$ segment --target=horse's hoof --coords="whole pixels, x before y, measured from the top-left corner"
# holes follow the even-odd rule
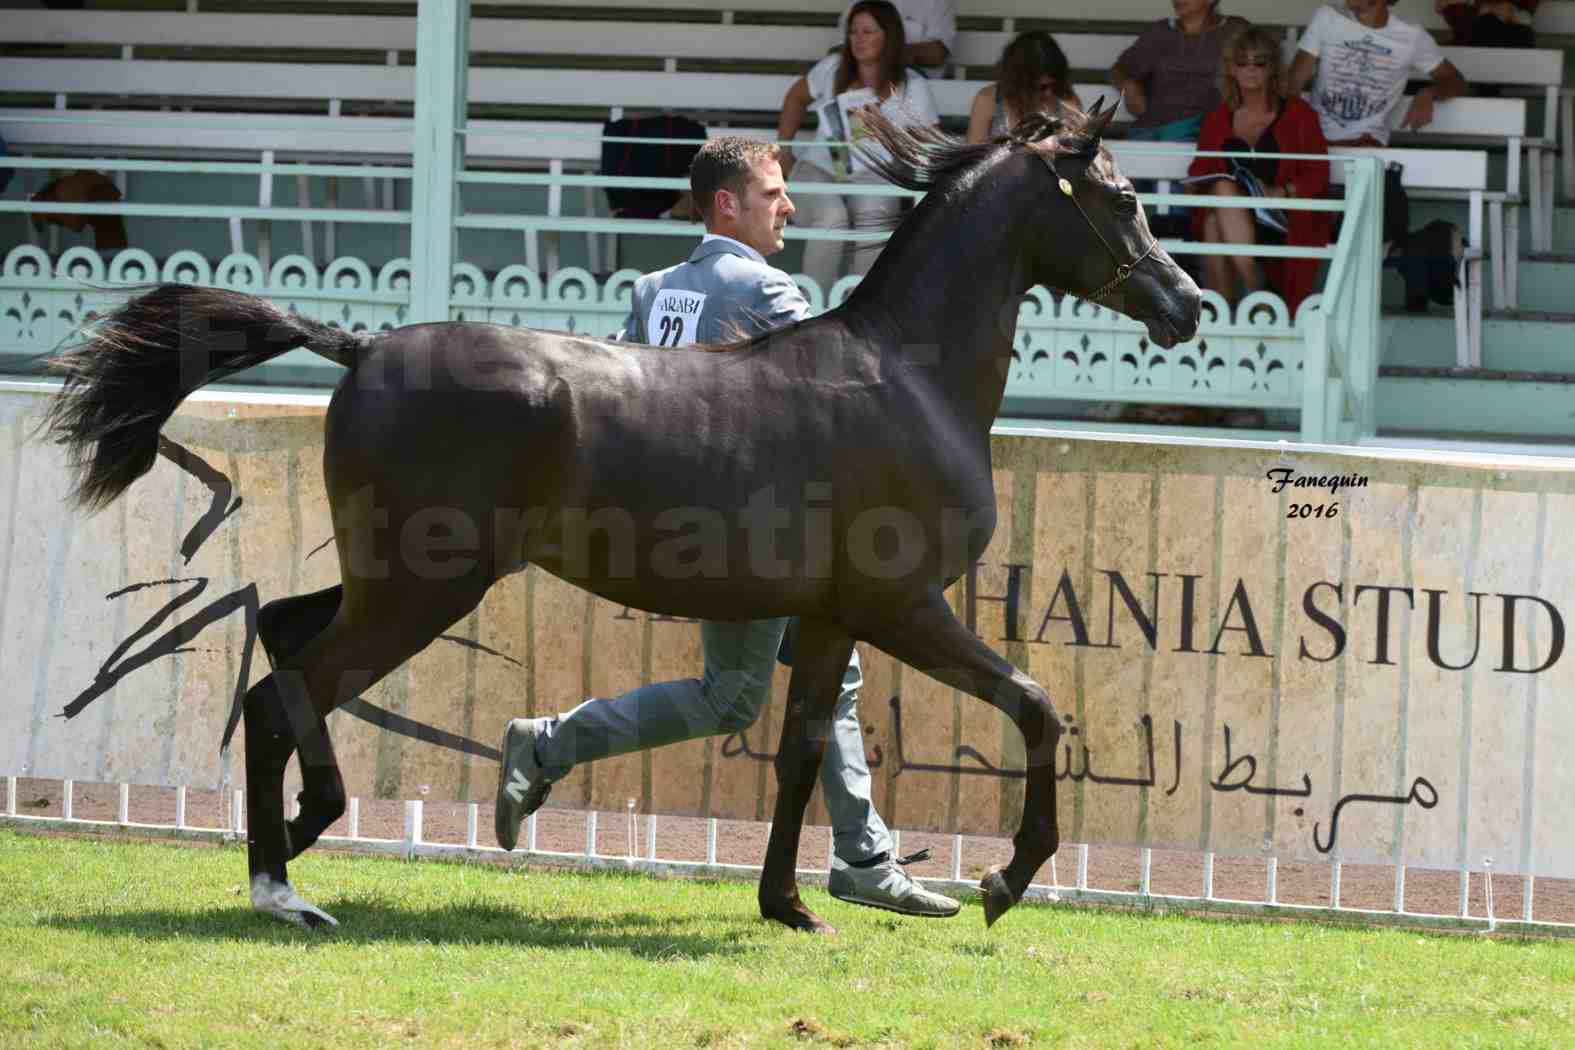
[[[994,867],[981,879],[980,886],[982,894],[987,928],[991,926],[1003,915],[1017,903],[1018,897],[1014,894],[1004,878],[1001,867]]]
[[[337,920],[298,895],[287,881],[281,882],[266,875],[258,875],[253,878],[251,889],[253,905],[255,909],[288,923],[307,929],[331,929],[338,926]]]
[[[791,906],[770,906],[762,905],[761,910],[763,918],[780,923],[798,931],[824,935],[834,935],[838,932],[834,927],[806,908],[800,904]]]

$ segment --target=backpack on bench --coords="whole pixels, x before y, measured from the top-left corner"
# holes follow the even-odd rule
[[[706,126],[689,118],[678,116],[659,116],[643,118],[625,118],[605,123],[603,133],[606,138],[694,139],[694,145],[680,143],[603,141],[600,174],[655,178],[687,178],[691,162],[707,139]],[[623,218],[658,218],[674,206],[683,194],[681,190],[608,187],[606,193],[613,216]]]

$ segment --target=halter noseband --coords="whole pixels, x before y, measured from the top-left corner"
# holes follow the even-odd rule
[[[1071,200],[1090,229],[1097,237],[1115,263],[1115,276],[1093,292],[1082,296],[1085,300],[1094,301],[1104,298],[1126,281],[1138,265],[1148,258],[1158,246],[1157,240],[1151,238],[1146,249],[1129,263],[1121,263],[1120,258],[1103,236],[1075,195],[1072,183],[1058,174],[1052,157],[1040,153],[1041,158],[1057,180],[1060,191]]]

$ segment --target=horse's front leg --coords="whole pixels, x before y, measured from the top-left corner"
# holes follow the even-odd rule
[[[854,642],[838,625],[803,618],[796,646],[787,709],[775,764],[778,782],[778,795],[759,890],[761,915],[796,929],[824,933],[836,931],[806,907],[800,899],[796,879],[796,864],[804,815],[830,735],[835,705]]]
[[[1039,868],[1054,854],[1059,844],[1054,756],[1062,728],[1045,690],[1013,666],[958,621],[938,590],[900,619],[860,627],[860,637],[903,662],[944,683],[967,692],[995,706],[1010,718],[1023,735],[1027,757],[1025,802],[1020,827],[1013,839],[1014,854],[1006,866],[994,868],[981,880],[987,926],[991,925],[1023,896]]]

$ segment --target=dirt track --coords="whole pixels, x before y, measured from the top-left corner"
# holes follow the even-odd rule
[[[1411,869],[1406,870],[1406,911],[1452,916],[1458,912],[1459,878],[1457,872]],[[1152,893],[1195,897],[1201,893],[1203,863],[1199,854],[1155,850],[1150,868]],[[1394,873],[1389,867],[1345,865],[1342,870],[1341,906],[1387,910],[1393,903]],[[1136,848],[1091,848],[1087,875],[1091,889],[1135,891],[1140,887],[1140,853]],[[1265,893],[1266,863],[1262,859],[1217,857],[1214,870],[1214,894],[1216,898],[1261,901]],[[1331,868],[1320,864],[1280,864],[1278,872],[1278,902],[1327,906],[1330,902]],[[663,816],[658,822],[657,856],[671,860],[705,860],[706,821]],[[587,822],[582,811],[545,809],[538,819],[538,849],[583,853]],[[764,855],[767,824],[723,821],[718,834],[718,859],[724,863],[759,864]],[[468,818],[464,804],[427,802],[424,807],[422,839],[426,842],[464,844]],[[1538,879],[1535,886],[1535,920],[1575,924],[1575,880]],[[358,833],[366,838],[403,839],[405,806],[401,801],[361,800]],[[19,815],[63,817],[60,781],[18,778],[17,811]],[[80,819],[115,821],[118,812],[119,786],[77,782],[73,791],[73,815]],[[133,823],[174,824],[176,791],[169,788],[132,787],[129,816]],[[929,845],[934,855],[909,869],[919,876],[948,877],[951,870],[952,836],[909,832],[902,835],[901,850],[907,854]],[[1000,838],[964,837],[962,873],[975,880],[989,867],[1010,857],[1010,842]],[[191,827],[225,827],[227,811],[219,792],[188,791],[186,820]],[[625,813],[602,813],[598,818],[597,853],[623,857],[629,849]],[[1501,874],[1493,878],[1495,916],[1505,920],[1522,918],[1523,879]],[[802,867],[826,867],[829,832],[820,827],[806,828],[799,860]],[[1075,882],[1077,847],[1064,844],[1057,858],[1057,881],[1063,886]],[[478,845],[493,846],[491,805],[479,806]],[[1472,877],[1470,913],[1485,916],[1485,879]],[[646,820],[637,820],[639,856],[646,852]],[[328,834],[348,835],[348,826],[342,819]],[[1050,881],[1048,869],[1040,871],[1039,882]]]

